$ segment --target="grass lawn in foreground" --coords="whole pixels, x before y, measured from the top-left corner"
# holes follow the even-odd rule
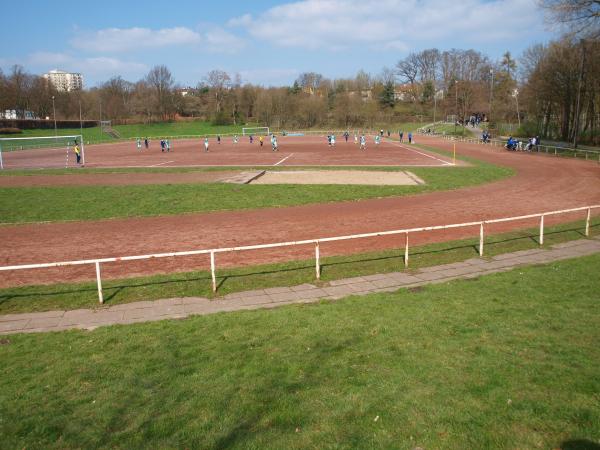
[[[564,448],[595,448],[600,437],[600,279],[597,275],[600,255],[465,280],[392,293],[349,298],[335,302],[197,317],[184,320],[99,328],[92,332],[78,331],[29,335],[3,337],[0,349],[0,431],[2,448],[149,448],[399,448],[403,449]],[[587,443],[587,447],[572,447],[577,442]]]
[[[217,296],[237,292],[307,283],[319,285],[338,279],[404,270],[403,247],[399,243],[398,248],[383,251],[344,256],[327,257],[325,248],[321,248],[321,283],[315,279],[314,260],[304,260],[237,268],[217,268]],[[102,281],[105,304],[109,306],[137,301],[199,296],[210,298],[215,297],[211,289],[211,275],[209,270]],[[0,314],[99,307],[96,283],[92,282],[25,286],[0,289]],[[461,261],[478,256],[478,238],[414,247],[410,248],[410,270]],[[486,236],[484,251],[486,257],[522,250],[539,248],[537,229]],[[584,223],[584,221],[545,228],[545,246],[582,238]],[[596,236],[600,231],[600,217],[594,217],[591,223],[590,236]]]
[[[0,188],[0,224],[51,221],[92,220],[112,218],[169,215],[187,213],[291,206],[407,195],[418,193],[454,189],[495,181],[513,175],[513,170],[473,160],[473,166],[466,167],[410,168],[413,173],[425,180],[425,185],[409,186],[325,185],[239,185],[220,183],[177,184],[167,185],[97,186],[22,187]]]

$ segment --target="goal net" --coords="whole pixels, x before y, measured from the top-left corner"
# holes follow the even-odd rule
[[[68,136],[45,136],[21,138],[0,138],[0,169],[39,168],[63,168],[74,167],[84,165],[85,161],[84,143],[81,135],[72,135]],[[80,154],[80,159],[79,164],[77,161],[77,150]]]
[[[243,135],[246,136],[250,135],[255,136],[266,136],[270,134],[269,127],[249,127],[247,128],[242,128]]]

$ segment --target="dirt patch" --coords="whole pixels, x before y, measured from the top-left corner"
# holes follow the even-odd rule
[[[6,176],[0,177],[0,187],[25,187],[48,186],[69,186],[102,185],[134,185],[157,184],[183,184],[216,182],[227,181],[241,174],[239,171],[199,171],[193,172],[172,173],[168,172],[162,173],[158,172],[150,173],[110,173],[88,174],[44,175]]]
[[[402,171],[389,172],[379,171],[366,171],[344,170],[327,171],[325,170],[316,170],[312,171],[268,171],[263,175],[251,182],[254,184],[333,184],[356,185],[410,185],[425,184],[422,180],[411,173]]]

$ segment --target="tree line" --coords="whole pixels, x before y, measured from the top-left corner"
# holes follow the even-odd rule
[[[516,60],[508,51],[496,62],[479,51],[454,49],[443,51],[434,48],[412,53],[375,76],[363,71],[350,78],[329,79],[318,73],[302,73],[291,86],[264,87],[242,82],[241,76],[213,69],[191,89],[178,86],[168,68],[161,65],[155,67],[141,80],[131,82],[117,76],[93,88],[72,92],[59,92],[39,76],[28,73],[20,66],[14,66],[6,75],[0,71],[0,111],[13,108],[21,115],[31,110],[40,118],[51,117],[53,95],[57,119],[78,120],[81,114],[84,119],[149,122],[189,117],[209,120],[216,124],[256,123],[276,128],[345,127],[378,127],[409,120],[430,121],[451,117],[462,122],[476,113],[490,120],[490,129],[501,123],[515,124],[523,135],[574,141],[600,142],[600,42],[593,38],[581,39],[570,35],[544,45],[532,45]]]

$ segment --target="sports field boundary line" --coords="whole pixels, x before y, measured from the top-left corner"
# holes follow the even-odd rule
[[[371,294],[391,292],[433,284],[438,284],[457,280],[474,279],[487,275],[514,270],[518,268],[594,255],[600,252],[600,239],[596,237],[556,244],[548,249],[524,250],[497,255],[489,260],[471,260],[427,267],[410,273],[402,272],[393,272],[333,280],[322,286],[307,284],[285,287],[280,287],[233,293],[213,300],[203,297],[185,297],[126,303],[92,309],[78,309],[76,317],[68,310],[0,315],[0,335],[60,331],[75,329],[91,331],[102,326],[121,325],[162,320],[183,319],[196,315],[206,315],[223,312],[264,309],[295,304],[317,303],[323,301],[333,301],[355,296],[365,296]]]
[[[404,149],[409,150],[432,159],[442,162],[444,166],[455,166],[456,164],[449,162],[428,154],[414,149],[401,144],[394,141],[389,141],[391,144]]]
[[[272,165],[274,166],[278,166],[294,155],[293,153],[291,154],[274,164]]]
[[[167,162],[163,162],[148,166],[145,167],[155,167],[171,163],[176,161],[165,161]]]

